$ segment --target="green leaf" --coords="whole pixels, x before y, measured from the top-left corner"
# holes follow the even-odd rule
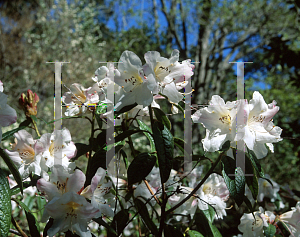
[[[89,185],[98,168],[100,167],[104,169],[106,169],[106,156],[107,152],[111,152],[109,151],[111,150],[107,151],[103,149],[98,151],[91,157],[91,161],[89,170],[86,175],[86,181],[85,185]],[[115,154],[119,152],[123,147],[123,145],[119,145],[115,147]]]
[[[76,156],[72,158],[72,162],[73,161],[77,160],[80,156],[84,155],[88,152],[90,151],[90,146],[82,143],[75,143],[75,144],[77,151]]]
[[[172,105],[176,107],[184,114],[185,112],[183,108],[178,104],[171,103],[173,104]]]
[[[152,132],[150,128],[143,122],[141,120],[137,120],[137,121],[139,125],[139,127],[141,130],[145,130],[149,132],[144,132],[144,134],[148,139],[150,143],[151,152],[154,152],[155,150],[155,145],[154,140],[151,134]]]
[[[2,135],[2,141],[3,141],[9,138],[15,134],[13,133],[16,133],[21,130],[27,128],[27,126],[19,126],[19,127],[14,129],[7,132]],[[25,122],[28,120],[23,121]]]
[[[170,130],[171,130],[171,123],[170,121],[164,112],[158,108],[154,107],[152,108],[157,119],[159,121],[163,124]]]
[[[19,185],[17,185],[10,189],[11,192],[11,196],[15,195],[21,192],[20,191]],[[31,183],[31,181],[24,181],[23,183],[23,187],[24,189],[28,187],[32,186]]]
[[[197,231],[193,230],[189,230],[188,233],[189,236],[192,237],[204,237],[202,234]]]
[[[100,217],[98,218],[94,218],[93,221],[94,221],[100,225],[104,226],[108,231],[116,235],[117,234],[115,230],[107,223]]]
[[[249,213],[250,211],[255,219],[254,213],[253,215],[254,209],[255,208],[253,208],[251,203],[249,199],[244,195],[243,199],[245,204],[246,204],[249,210]]]
[[[195,219],[195,223],[197,227],[197,229],[203,236],[208,237],[222,237],[222,236],[216,227],[208,220],[206,215],[203,211],[198,208],[197,209],[194,219]]]
[[[205,215],[210,223],[212,223],[214,221],[215,215],[216,214],[212,206],[208,205],[208,209],[206,210],[202,210]]]
[[[54,220],[51,216],[45,227],[43,231],[43,237],[47,237],[48,236],[47,232],[51,227],[53,224]]]
[[[122,233],[124,229],[127,225],[127,223],[129,220],[129,213],[127,209],[124,209],[120,211],[115,215],[111,224],[111,226],[115,231],[116,229],[117,234],[113,234],[112,232],[108,232],[107,235],[107,237],[117,237],[122,234]]]
[[[245,171],[247,175],[246,177],[245,175],[246,181],[246,182],[252,194],[252,197],[255,199],[253,200],[257,200],[258,192],[258,180],[256,172],[253,166],[249,157],[245,157]],[[252,176],[248,176],[251,174],[253,174]]]
[[[264,226],[263,228],[265,236],[266,237],[273,237],[275,235],[276,231],[276,227],[274,225],[270,224],[269,223],[268,227]]]
[[[138,129],[131,129],[133,130],[128,130],[123,132],[123,133],[120,134],[115,137],[115,143],[120,142],[118,141],[122,141],[128,137],[136,133],[143,132],[145,131]]]
[[[229,140],[227,141],[223,144],[221,149],[218,151],[222,151],[222,152],[226,151],[230,149],[230,141]]]
[[[95,117],[98,125],[101,130],[103,122],[100,116],[100,114],[96,114],[95,112]]]
[[[249,158],[255,170],[259,176],[260,177],[264,177],[264,172],[255,154],[251,149],[250,151],[247,147],[247,150],[246,157]]]
[[[4,173],[2,169],[0,169],[0,217],[0,235],[3,236],[8,236],[10,226],[11,222],[11,210],[10,189],[9,185],[8,180],[5,173]]]
[[[26,120],[25,120],[19,124],[19,128],[20,128],[23,127],[21,128],[27,127],[33,122],[27,117]]]
[[[21,192],[23,195],[23,185],[21,176],[18,170],[15,165],[5,151],[1,148],[0,149],[0,155],[3,159],[7,166],[11,172],[15,180],[19,186]]]
[[[151,171],[156,161],[156,157],[153,155],[148,154],[150,153],[141,153],[135,157],[129,166],[128,171],[127,169],[128,185],[130,185],[142,181]]]
[[[126,170],[128,169],[128,161],[126,152],[122,149],[120,151],[121,156],[122,155],[124,162]]]
[[[164,236],[180,237],[184,237],[184,235],[178,230],[173,226],[171,225],[165,224],[164,229]]]
[[[155,225],[150,217],[146,206],[145,203],[137,198],[134,201],[136,207],[143,221],[148,228],[151,232],[154,235],[158,235],[158,231],[156,225]]]
[[[241,168],[239,167],[235,168],[236,164],[235,160],[230,157],[226,156],[222,159],[223,168],[222,173],[227,187],[230,193],[230,195],[236,202],[239,207],[243,202],[243,200],[245,189],[245,177],[243,172]]]
[[[103,122],[100,116],[102,114],[106,112],[107,110],[107,104],[100,101],[97,106],[95,112],[95,117],[99,127],[101,130]]]
[[[37,117],[34,115],[30,115],[30,117],[33,118],[31,119],[37,123]]]
[[[192,154],[192,149],[189,144],[187,144],[184,140],[180,138],[174,137],[174,145],[176,145],[183,153],[187,155]],[[184,148],[185,146],[186,150]]]
[[[114,112],[115,118],[119,115],[128,111],[132,109],[137,106],[137,103],[131,105],[129,105],[122,108],[118,111],[116,111]]]
[[[161,182],[164,183],[168,180],[172,168],[174,145],[174,140],[172,135],[168,129],[162,124],[156,121],[155,121],[153,125],[153,136],[155,143],[155,145],[157,152],[159,166],[161,178]]]

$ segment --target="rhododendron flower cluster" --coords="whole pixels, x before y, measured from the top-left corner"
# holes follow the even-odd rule
[[[233,145],[237,141],[243,140],[250,150],[253,150],[258,159],[267,156],[267,151],[265,143],[273,153],[273,143],[283,140],[280,137],[282,129],[274,125],[272,121],[273,116],[279,111],[279,108],[274,100],[271,104],[266,104],[262,96],[259,92],[255,91],[253,94],[253,98],[249,102],[241,100],[233,102],[227,102],[226,105],[224,101],[220,96],[214,95],[208,107],[199,110],[193,114],[192,118],[195,123],[202,123],[206,130],[206,136],[202,141],[204,150],[211,152],[219,150],[228,139]],[[239,115],[241,110],[245,121],[244,125],[240,125],[236,128],[237,113]]]
[[[75,168],[74,163],[70,162],[70,159],[76,155],[76,148],[74,144],[71,140],[71,135],[68,129],[64,128],[64,129],[55,131],[51,134],[46,134],[42,135],[40,139],[34,140],[31,134],[24,130],[21,130],[14,134],[15,138],[15,143],[10,145],[12,150],[5,150],[11,159],[18,168],[21,175],[23,179],[27,178],[32,171],[35,174],[43,177],[47,176],[48,169],[54,165],[55,161],[55,156],[57,160],[59,156],[61,158],[56,162],[62,163],[63,167]]]
[[[42,214],[34,216],[24,202],[19,204],[25,211],[31,236],[37,236],[39,221],[47,222],[43,235],[51,236],[60,235],[63,231],[67,235],[89,237],[99,234],[103,236],[172,236],[181,230],[184,236],[222,236],[217,226],[226,226],[230,213],[236,213],[241,222],[235,226],[235,234],[239,236],[277,236],[281,231],[280,224],[284,225],[291,236],[300,236],[300,201],[291,209],[285,198],[295,201],[296,194],[291,191],[286,191],[269,176],[265,175],[258,159],[267,156],[267,147],[274,153],[273,143],[281,141],[281,128],[274,125],[272,119],[279,110],[275,100],[268,105],[261,94],[255,91],[251,100],[224,101],[219,95],[213,95],[207,106],[195,112],[190,119],[185,112],[184,119],[202,124],[205,129],[205,136],[202,140],[204,154],[198,154],[190,144],[172,134],[173,129],[169,115],[161,109],[170,106],[172,113],[184,112],[183,107],[189,106],[187,94],[182,91],[191,82],[194,66],[189,58],[179,62],[179,50],[174,49],[169,58],[162,57],[159,52],[149,51],[144,54],[144,63],[134,52],[124,51],[121,55],[118,64],[109,63],[96,69],[90,87],[85,87],[79,82],[75,82],[69,86],[65,85],[66,91],[62,97],[65,108],[64,114],[69,119],[85,118],[89,120],[91,128],[79,126],[81,130],[90,131],[90,137],[77,143],[68,128],[56,129],[50,133],[39,134],[40,120],[37,105],[39,101],[38,95],[30,90],[22,94],[19,101],[27,117],[18,128],[5,134],[3,140],[14,136],[14,140],[6,150],[0,148],[0,153],[12,174],[9,179],[13,203],[18,203],[18,198],[14,195],[22,191],[22,185],[27,188],[26,195],[36,196],[44,201],[43,207],[38,207]],[[3,94],[3,85],[0,81],[0,126],[8,126],[16,121],[16,111],[7,105],[7,95]],[[238,158],[236,150],[237,142],[246,144],[245,156],[247,176],[235,165]],[[187,150],[191,151],[193,169],[186,166]],[[145,149],[136,148],[142,140],[137,135],[149,140]],[[163,98],[167,101],[166,106],[159,103]],[[24,235],[19,227],[15,226],[20,235]],[[27,132],[35,130],[37,136]],[[217,152],[210,157],[207,152]],[[17,183],[13,183],[13,175]],[[7,205],[11,205],[9,198]]]

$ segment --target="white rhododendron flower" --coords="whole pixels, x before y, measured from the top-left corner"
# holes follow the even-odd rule
[[[160,56],[160,53],[156,51],[150,51],[145,54],[146,65],[144,65],[145,71],[149,73],[154,72],[155,77],[158,82],[154,91],[154,94],[158,94],[159,92],[167,96],[169,101],[173,103],[177,103],[183,99],[183,94],[177,91],[185,87],[193,74],[194,65],[190,64],[190,60],[186,60],[181,63],[178,62],[179,58],[179,52],[176,48],[172,53],[170,59],[165,58]]]
[[[80,84],[76,83],[75,83],[70,86],[70,91],[65,93],[62,97],[62,99],[63,103],[67,105],[67,109],[65,113],[66,116],[71,116],[78,115],[87,111],[90,106],[93,110],[95,105],[99,102],[99,97],[98,93],[101,92],[99,88],[98,83],[94,84],[93,86],[86,89]]]
[[[273,143],[283,140],[280,136],[282,129],[274,125],[271,119],[278,112],[279,108],[274,100],[269,106],[265,102],[261,94],[257,91],[253,93],[253,98],[248,105],[247,100],[240,100],[233,102],[228,102],[225,104],[224,100],[219,95],[213,95],[208,107],[201,109],[192,115],[193,122],[198,123],[202,123],[206,130],[206,136],[202,141],[205,151],[213,152],[219,150],[226,141],[230,140],[232,143],[238,141],[243,140],[249,149],[253,151],[258,158],[264,158],[267,154],[266,144],[273,153]],[[239,125],[236,130],[236,116],[241,113],[244,117],[245,124]]]
[[[91,199],[91,204],[96,208],[98,208],[101,212],[103,214],[106,216],[113,217],[114,213],[112,209],[107,203],[106,197],[109,193],[112,187],[112,181],[106,182],[106,179],[105,181],[106,172],[103,168],[99,167],[91,181],[91,184],[84,189],[81,194],[83,196],[89,199]]]
[[[226,201],[228,200],[229,196],[229,190],[228,190],[225,182],[222,176],[218,175],[219,174],[212,173],[200,188],[199,193],[200,200],[198,205],[201,210],[207,210],[208,208],[208,204],[212,205],[214,208],[216,212],[215,218],[218,219],[223,219],[223,216],[226,216]]]
[[[73,192],[77,193],[83,188],[86,178],[83,172],[77,169],[72,173],[69,173],[63,166],[59,165],[54,165],[51,170],[52,172],[50,176],[50,180],[48,181],[42,178],[37,181],[37,187],[40,192],[41,190],[41,192],[43,196],[44,194],[48,201],[50,201],[55,197],[60,197],[65,193],[74,191]]]
[[[282,214],[282,215],[279,216],[279,220],[282,221],[290,232],[291,234],[291,236],[300,236],[300,201],[298,201],[296,205],[296,206],[291,208],[292,210]]]
[[[2,131],[1,127],[5,127],[10,125],[16,122],[17,118],[17,115],[15,110],[8,105],[7,104],[7,98],[8,96],[3,93],[3,84],[0,80],[0,142],[2,138]]]
[[[265,179],[259,178],[259,190],[258,194],[257,199],[259,202],[262,202],[264,197],[267,197],[271,199],[271,202],[275,202],[275,201],[277,198],[277,194],[280,189],[279,185],[274,181],[272,180],[268,174],[266,174],[265,177],[271,181],[273,185],[273,186]]]
[[[280,127],[274,125],[272,121],[273,116],[279,111],[279,108],[274,100],[271,104],[266,104],[263,97],[259,92],[255,91],[253,94],[253,99],[249,100],[249,104],[245,104],[244,109],[246,117],[246,121],[245,126],[238,128],[238,132],[240,137],[245,143],[250,150],[253,150],[257,158],[264,158],[267,154],[267,150],[265,145],[266,143],[273,153],[273,147],[272,143],[281,141],[282,139],[280,137],[282,130]]]
[[[65,192],[61,197],[54,197],[45,207],[44,213],[41,221],[46,222],[50,216],[54,219],[53,224],[47,232],[47,236],[53,236],[59,232],[64,232],[69,230],[78,235],[82,237],[90,237],[92,236],[88,228],[88,222],[95,218],[99,216],[100,211],[91,204],[82,196],[73,191]]]
[[[92,78],[94,81],[98,83],[105,78],[107,78],[109,71],[109,70],[106,66],[102,66],[98,68],[95,72],[95,77]]]
[[[186,202],[181,206],[177,208],[175,212],[179,214],[190,214],[192,218],[196,211],[197,205],[201,210],[205,210],[209,209],[209,204],[213,207],[216,212],[215,219],[223,219],[223,216],[227,215],[225,210],[226,208],[226,202],[229,197],[229,192],[227,188],[223,178],[219,175],[212,173],[197,192],[195,196],[193,196]],[[193,189],[193,188],[181,186],[179,189],[183,193],[176,194],[170,197],[169,202],[171,206],[175,205],[186,197]],[[176,217],[177,221],[181,220],[181,216]]]
[[[115,83],[122,87],[121,93],[120,97],[115,106],[115,110],[119,110],[125,106],[130,105],[136,103],[139,105],[143,105],[143,107],[149,106],[153,102],[153,97],[152,92],[156,86],[156,82],[153,74],[145,75],[140,58],[137,55],[130,51],[124,51],[121,56],[118,65],[118,69],[115,69],[115,74],[114,79]]]
[[[254,218],[252,214],[252,213],[247,214],[243,214],[241,218],[241,222],[238,227],[239,230],[243,233],[243,237],[264,237],[263,228],[264,226],[267,227],[269,223],[273,223],[275,219],[275,215],[272,212],[268,211],[264,212],[264,209],[261,207],[259,207],[259,211],[255,212],[254,211],[255,220]]]
[[[23,179],[27,178],[32,171],[35,175],[47,176],[48,167],[41,165],[41,158],[40,154],[43,150],[43,148],[39,141],[33,139],[32,135],[25,130],[21,130],[14,134],[15,138],[15,143],[11,145],[12,151],[6,150],[8,155],[19,170],[20,174]]]
[[[188,215],[188,214],[193,218],[200,200],[196,195],[191,197],[174,211],[175,212],[175,219],[178,221],[182,221],[184,215]],[[192,192],[193,189],[189,187],[182,186],[181,185],[179,189],[181,193],[175,194],[171,196],[168,200],[169,204],[173,207],[174,206],[188,196],[190,192]],[[176,215],[176,214],[180,214],[178,215]]]
[[[202,123],[206,130],[206,137],[202,141],[205,151],[213,152],[219,150],[222,146],[227,140],[233,141],[236,135],[236,128],[235,130],[236,122],[236,116],[237,112],[238,104],[237,102],[227,102],[226,105],[224,101],[219,95],[214,95],[210,101],[208,107],[200,109],[192,115],[192,119],[194,123]]]
[[[42,135],[39,141],[42,145],[43,147],[43,151],[41,155],[43,159],[42,161],[44,165],[50,168],[57,162],[57,164],[60,164],[66,167],[73,169],[75,168],[75,163],[70,161],[71,158],[75,157],[77,152],[75,144],[71,141],[71,135],[68,129],[64,128],[61,130],[55,130],[51,135],[50,133]]]

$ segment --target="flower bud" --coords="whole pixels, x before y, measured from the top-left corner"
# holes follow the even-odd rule
[[[32,92],[30,89],[27,92],[27,97],[23,92],[21,95],[19,99],[19,104],[24,111],[27,117],[30,117],[30,115],[36,115],[37,113],[37,103],[39,102],[39,98],[37,94]]]

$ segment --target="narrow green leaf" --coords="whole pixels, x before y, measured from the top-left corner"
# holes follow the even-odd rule
[[[136,133],[143,132],[145,131],[138,129],[132,129],[134,130],[130,130],[124,131],[124,132],[120,134],[115,137],[115,143],[117,143],[117,142],[125,140],[126,138]]]
[[[11,196],[15,195],[21,192],[19,186],[20,185],[17,185],[10,189],[11,193]],[[31,181],[24,181],[23,183],[23,187],[24,189],[28,187],[32,186],[31,183]]]
[[[3,141],[9,138],[15,134],[13,133],[16,133],[21,130],[27,128],[27,126],[19,126],[19,127],[4,133],[3,135],[2,133],[2,141]],[[25,122],[28,120],[23,121]]]
[[[263,226],[263,230],[264,230],[265,237],[273,237],[275,235],[276,231],[276,227],[274,225],[270,224],[266,227],[267,226]]]
[[[189,236],[192,237],[204,237],[202,234],[197,231],[193,230],[189,230],[188,233]]]
[[[178,104],[173,104],[175,103],[171,104],[176,107],[184,114],[185,112],[183,108]]]
[[[157,152],[159,166],[161,178],[162,183],[165,183],[168,179],[172,168],[174,145],[174,140],[172,135],[168,129],[162,124],[156,121],[153,125],[153,136],[155,143],[155,145]]]
[[[37,117],[33,115],[30,115],[30,116],[33,120],[33,121],[37,122]]]
[[[149,215],[147,208],[143,201],[140,200],[136,198],[134,201],[136,207],[143,221],[148,228],[151,232],[153,235],[157,235],[158,233],[157,227],[156,226],[153,222]]]
[[[158,108],[154,107],[152,108],[157,119],[159,121],[163,124],[170,130],[171,130],[171,123],[170,121],[164,112]]]
[[[126,170],[128,169],[128,161],[126,152],[122,149],[120,151],[121,156],[122,155],[124,162]]]
[[[0,236],[8,236],[10,226],[11,222],[11,210],[10,189],[9,185],[8,180],[5,173],[4,173],[2,169],[0,169],[0,217]]]
[[[150,128],[143,122],[141,120],[137,120],[138,124],[139,124],[139,128],[142,130],[145,130],[149,132],[144,132],[144,134],[148,139],[150,143],[150,148],[152,153],[153,152],[155,151],[155,145],[154,140],[151,134],[152,132]]]
[[[95,113],[95,117],[98,125],[101,130],[103,123],[103,122],[100,116],[100,114]]]
[[[128,185],[130,185],[142,181],[151,171],[154,166],[156,161],[156,157],[153,155],[148,154],[150,153],[140,153],[140,154],[136,156],[129,166],[128,171],[127,169]]]
[[[115,111],[114,114],[116,118],[117,116],[130,110],[137,106],[137,103],[131,105],[129,105],[122,108],[118,111]]]
[[[257,200],[258,191],[258,180],[256,172],[250,159],[248,158],[250,157],[246,157],[245,160],[245,169],[247,176],[245,176],[247,185],[249,188],[252,194],[252,197],[255,199],[253,200]],[[253,176],[249,176],[249,174],[253,174]]]
[[[23,195],[23,185],[21,176],[17,168],[5,151],[1,148],[0,149],[0,155],[3,159],[7,166],[11,172],[15,180],[19,186],[21,192]]]
[[[180,138],[174,137],[174,145],[176,145],[183,153],[184,154],[188,155],[193,153],[192,150],[192,149],[189,144],[187,144],[184,140]],[[186,149],[186,150],[184,149],[185,147]]]
[[[40,228],[38,223],[36,219],[33,214],[32,214],[30,210],[33,207],[28,207],[26,204],[21,201],[20,201],[17,199],[13,198],[12,200],[13,200],[20,206],[24,209],[26,216],[30,232],[31,236],[40,236]],[[29,203],[32,203],[33,206],[33,204],[34,196]]]
[[[47,232],[51,227],[53,224],[54,220],[51,216],[45,227],[43,231],[43,237],[47,237],[48,236]]]

